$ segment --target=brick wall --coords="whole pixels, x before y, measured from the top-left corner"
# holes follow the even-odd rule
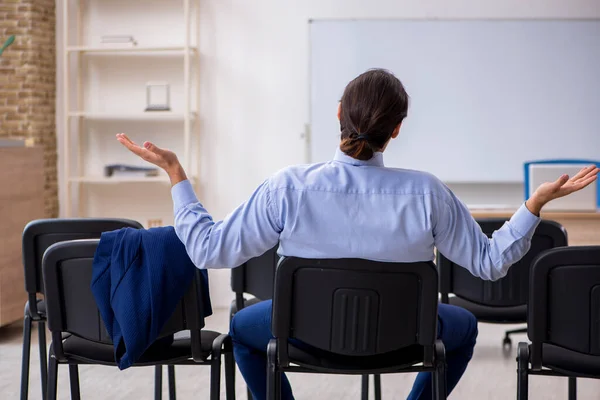
[[[12,34],[16,35],[15,41],[0,57],[0,138],[18,136],[35,139],[36,144],[44,147],[45,182],[45,213],[47,217],[56,217],[58,213],[57,167],[55,114],[56,78],[55,15],[55,0],[0,0],[0,42],[3,43]]]

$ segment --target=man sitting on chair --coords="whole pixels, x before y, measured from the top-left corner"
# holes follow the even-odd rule
[[[599,170],[594,166],[585,168],[571,178],[565,175],[552,182],[541,185],[504,226],[488,239],[462,202],[436,177],[425,172],[384,167],[383,154],[391,139],[397,138],[408,109],[408,96],[402,84],[394,75],[384,70],[369,70],[351,81],[345,89],[337,112],[340,123],[341,142],[331,162],[285,168],[263,182],[247,200],[221,221],[216,222],[198,200],[175,154],[146,141],[142,148],[120,133],[116,138],[132,152],[165,170],[171,179],[176,232],[197,268],[233,268],[279,244],[279,255],[309,258],[356,258],[392,262],[413,262],[434,260],[434,246],[452,261],[468,269],[474,275],[491,281],[504,277],[511,265],[523,257],[529,249],[532,236],[540,220],[539,212],[546,203],[584,188],[596,179]],[[266,399],[266,348],[271,337],[271,301],[265,301],[240,310],[234,317],[231,326],[236,361],[255,399]],[[439,304],[439,335],[447,350],[447,380],[449,392],[456,386],[472,356],[477,334],[477,321],[469,311],[451,305]],[[419,373],[408,399],[431,399],[431,373]],[[292,390],[288,380],[283,376],[282,399],[293,399]]]

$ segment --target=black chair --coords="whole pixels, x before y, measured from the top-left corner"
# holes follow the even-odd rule
[[[274,338],[270,341],[267,352],[268,364],[268,400],[280,399],[281,373],[286,372],[349,374],[375,374],[432,371],[434,399],[446,399],[446,380],[445,351],[442,342],[437,339],[438,276],[435,265],[431,262],[411,263],[386,263],[355,259],[335,259],[313,260],[290,257],[281,260],[276,272],[272,327]]]
[[[278,245],[259,256],[251,259],[237,268],[232,269],[231,276],[231,289],[235,293],[235,297],[230,306],[230,321],[239,310],[262,301],[272,299],[274,288],[274,277],[277,264],[279,257],[277,253]],[[252,393],[247,389],[247,399],[252,400]],[[248,299],[243,295],[248,294],[254,297]]]
[[[528,311],[528,336],[531,344],[519,343],[517,355],[518,371],[518,400],[526,400],[528,396],[528,375],[562,376],[569,377],[568,400],[576,400],[576,377],[600,378],[600,245],[587,247],[566,247],[549,250],[540,255],[533,263],[531,272]]]
[[[49,329],[52,335],[52,344],[50,349],[48,399],[56,400],[58,364],[69,364],[71,395],[73,399],[80,399],[78,371],[78,364],[116,365],[114,357],[114,347],[103,323],[90,287],[93,259],[99,240],[90,239],[57,243],[48,248],[43,257],[43,268]],[[133,366],[180,365],[209,365],[211,369],[210,399],[215,400],[220,399],[220,384],[221,354],[225,356],[226,386],[227,399],[235,399],[234,377],[235,371],[231,340],[227,334],[203,330],[204,324],[200,277],[199,270],[171,318],[167,323],[159,337],[164,337],[180,332],[190,330],[189,337],[175,338],[171,344],[158,346],[158,342],[151,346]],[[175,399],[175,387],[174,370],[170,370],[170,381],[169,390],[171,399]]]
[[[123,219],[42,219],[29,222],[24,229],[22,241],[23,262],[25,279],[25,289],[28,294],[28,300],[25,306],[23,336],[21,384],[20,399],[24,400],[28,398],[31,335],[32,322],[38,323],[42,395],[45,400],[47,385],[46,320],[46,302],[37,296],[44,294],[42,275],[42,258],[45,251],[48,247],[55,243],[67,240],[99,238],[102,232],[110,231],[126,227],[138,229],[143,227],[137,221]]]
[[[231,276],[231,287],[236,296],[230,306],[230,321],[236,312],[246,307],[265,300],[273,299],[275,272],[280,258],[277,253],[278,245],[259,256],[249,260],[239,267],[232,269]],[[375,400],[381,400],[381,381],[379,375],[374,375],[374,386]],[[369,376],[365,374],[362,378],[362,386],[363,400],[367,400],[369,389]],[[252,394],[248,389],[247,394],[247,399],[252,400]],[[254,297],[246,298],[245,293]]]
[[[495,323],[527,323],[527,306],[529,282],[529,274],[532,261],[537,255],[546,250],[567,245],[567,232],[561,225],[553,221],[542,220],[538,226],[533,237],[530,250],[522,259],[511,267],[506,276],[496,281],[486,281],[472,275],[467,269],[455,264],[438,252],[437,264],[440,276],[440,290],[442,302],[462,307],[472,312],[480,322]],[[481,227],[483,232],[490,237],[494,231],[499,230],[507,220],[503,219],[483,219],[477,221]],[[509,335],[516,333],[525,333],[527,328],[507,330],[503,341],[503,347],[507,355],[513,345]],[[451,292],[456,297],[448,297]]]
[[[273,298],[275,272],[279,258],[277,251],[278,247],[277,245],[260,256],[249,260],[237,268],[232,269],[231,276],[231,289],[235,294],[235,298],[232,302],[230,308],[230,319],[238,311],[248,306],[264,300],[269,300]],[[255,297],[249,299],[245,298],[244,294],[249,294]]]

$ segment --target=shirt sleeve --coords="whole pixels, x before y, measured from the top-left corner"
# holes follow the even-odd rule
[[[246,202],[242,204],[221,221],[214,222],[212,217],[198,200],[189,181],[185,180],[174,185],[172,189],[172,196],[174,204],[175,222],[175,232],[184,245],[190,258],[197,267],[202,269],[223,268],[234,268],[274,247],[278,242],[281,230],[278,221],[275,204],[272,200],[268,181],[263,182]]]
[[[533,214],[523,204],[507,222],[489,238],[483,233],[479,225],[471,215],[468,208],[447,188],[447,196],[443,198],[437,198],[438,207],[435,213],[433,228],[435,247],[446,257],[453,262],[469,270],[472,274],[485,280],[497,280],[506,275],[510,266],[521,259],[529,250],[534,232],[541,219]]]

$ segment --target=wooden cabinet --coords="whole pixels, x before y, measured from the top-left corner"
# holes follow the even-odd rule
[[[573,246],[600,245],[600,212],[546,212],[542,211],[541,216],[544,219],[556,221],[562,225],[567,230],[568,236],[568,245]],[[472,210],[471,213],[474,218],[510,218],[514,212],[502,210],[497,211],[491,210]]]
[[[43,170],[44,166],[43,149],[36,147],[0,147],[0,327],[23,318],[23,311],[27,297],[24,287],[24,273],[23,269],[21,239],[24,226],[30,221],[44,217],[44,188],[45,180]]]

